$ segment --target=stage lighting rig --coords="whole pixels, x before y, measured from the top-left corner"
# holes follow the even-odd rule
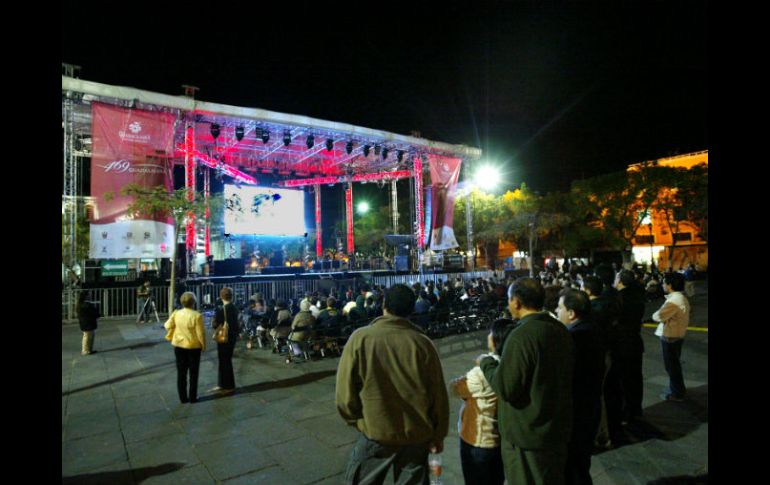
[[[347,154],[349,155],[352,153],[353,147],[353,143],[354,142],[350,141],[346,144],[345,149]]]
[[[314,145],[314,137],[312,134],[307,137],[306,142],[307,149],[311,149]]]
[[[388,153],[389,152],[388,148],[383,148],[382,152],[382,156],[383,160],[387,159]]]
[[[326,150],[328,151],[332,151],[334,143],[333,139],[332,138],[328,138],[326,141]]]
[[[220,134],[220,126],[215,123],[210,125],[210,132],[213,138],[216,140]]]
[[[237,126],[235,129],[235,136],[238,142],[239,142],[243,139],[244,135],[244,127],[242,126]]]
[[[263,129],[261,135],[261,139],[263,143],[263,144],[267,144],[270,138],[270,134],[268,130]]]
[[[403,150],[398,150],[397,155],[397,159],[400,164],[403,160],[404,152]]]
[[[364,156],[367,157],[369,156],[370,150],[370,146],[368,145],[364,145],[363,150]]]
[[[292,137],[291,139],[291,135],[289,131],[285,131],[283,137],[283,142],[284,146],[288,147],[291,143]]]
[[[374,150],[375,155],[380,155],[381,147],[379,145],[375,145]]]

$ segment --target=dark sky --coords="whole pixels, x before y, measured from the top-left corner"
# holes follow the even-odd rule
[[[621,7],[606,5],[501,7],[493,9],[422,7],[416,2],[399,6],[378,2],[377,6],[286,3],[253,9],[230,1],[186,7],[177,3],[172,14],[125,4],[110,13],[78,2],[64,2],[62,61],[82,66],[80,78],[177,95],[183,83],[199,86],[201,100],[310,116],[409,135],[415,129],[428,139],[483,148],[484,158],[505,168],[505,185],[512,188],[523,181],[540,192],[568,189],[571,180],[622,169],[628,164],[678,153],[708,149],[708,120],[707,4],[695,2],[677,9],[665,4]]]

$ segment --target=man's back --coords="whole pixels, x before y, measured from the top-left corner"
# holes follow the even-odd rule
[[[439,356],[433,343],[406,319],[386,315],[375,320],[371,325],[356,330],[350,337],[344,349],[337,373],[337,405],[339,413],[349,424],[353,424],[370,439],[381,443],[399,445],[420,443],[432,440],[442,440],[448,431],[448,398]]]
[[[562,323],[544,313],[533,313],[522,318],[519,325],[506,338],[499,365],[495,365],[492,359],[486,359],[480,363],[486,377],[500,398],[498,412],[501,437],[505,440],[525,449],[547,449],[567,443],[570,436],[572,424],[572,394],[574,359],[574,350],[572,338]]]

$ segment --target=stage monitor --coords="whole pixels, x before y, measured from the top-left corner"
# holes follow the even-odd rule
[[[303,236],[306,232],[304,221],[304,191],[265,187],[225,185],[224,190],[225,203],[224,210],[225,234],[251,235],[292,236]]]

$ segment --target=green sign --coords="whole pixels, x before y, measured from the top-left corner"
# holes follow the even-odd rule
[[[101,276],[128,276],[128,260],[101,260]]]

